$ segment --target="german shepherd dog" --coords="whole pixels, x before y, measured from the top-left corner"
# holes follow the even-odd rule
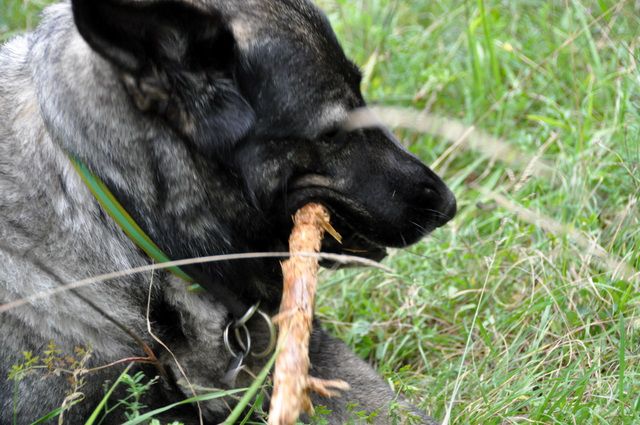
[[[346,128],[351,112],[366,107],[359,88],[361,74],[344,54],[325,16],[308,0],[75,0],[48,7],[36,31],[12,39],[0,49],[0,306],[92,276],[149,264],[150,260],[104,210],[73,167],[72,158],[96,175],[149,237],[173,260],[219,254],[286,251],[292,213],[311,200],[329,207],[335,227],[345,237],[342,245],[328,241],[322,249],[331,252],[360,252],[363,257],[382,258],[386,247],[405,247],[454,217],[456,200],[444,183],[382,127]],[[83,423],[105,394],[105,382],[114,383],[129,360],[146,356],[143,345],[158,356],[153,365],[128,362],[160,379],[144,395],[149,410],[192,396],[192,389],[246,387],[267,360],[239,356],[223,342],[228,323],[258,302],[267,316],[276,312],[282,291],[279,258],[209,263],[186,269],[206,291],[191,291],[183,281],[166,271],[133,275],[31,301],[0,313],[0,424],[27,424],[65,404],[64,419],[69,424]],[[313,400],[328,408],[330,424],[345,424],[356,410],[370,412],[373,423],[393,423],[390,406],[403,406],[422,423],[432,422],[402,401],[369,366],[334,338],[316,329],[310,348],[313,377],[346,379],[352,389],[339,398]],[[93,370],[73,378],[53,365],[80,345],[92,353],[82,367]],[[205,423],[218,423],[227,416],[235,401],[229,397],[200,403]],[[170,411],[160,419],[199,423],[199,411],[192,405]],[[252,319],[248,327],[255,347],[266,347],[268,336],[264,319]],[[45,372],[35,370],[7,380],[13,366],[44,365]],[[102,423],[123,423],[123,413],[113,410]],[[229,374],[239,357],[244,368],[235,377]],[[171,354],[148,333],[147,323]],[[112,395],[110,407],[127,393]],[[40,357],[29,364],[24,352]]]

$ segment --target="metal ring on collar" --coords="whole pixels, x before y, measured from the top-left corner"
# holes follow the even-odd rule
[[[232,322],[227,325],[224,331],[223,336],[223,341],[228,352],[234,357],[238,357],[239,355],[232,347],[230,343],[229,336],[229,329],[234,325],[234,330],[236,341],[240,347],[243,351],[241,355],[245,356],[250,353],[251,347],[251,340],[250,333],[248,329],[244,324],[237,326]],[[241,329],[244,331],[245,341],[242,341],[240,330]]]
[[[233,327],[236,329],[242,326],[246,325],[246,324],[254,315],[259,308],[260,304],[259,300],[258,302],[251,306],[240,319],[235,320],[233,323]]]
[[[244,324],[234,329],[234,333],[238,346],[242,349],[244,354],[246,355],[250,352],[251,346],[251,339],[250,332]],[[245,338],[243,339],[240,330],[243,330]]]
[[[252,356],[258,359],[264,358],[268,356],[274,349],[276,344],[276,331],[275,326],[269,315],[261,310],[257,310],[257,312],[263,319],[267,324],[269,332],[269,342],[267,347],[263,351],[256,353],[251,353]]]

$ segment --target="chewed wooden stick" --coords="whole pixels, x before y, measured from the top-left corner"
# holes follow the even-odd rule
[[[289,240],[291,257],[282,264],[284,283],[280,312],[274,320],[279,327],[278,350],[273,381],[274,385],[271,401],[268,425],[293,425],[303,411],[313,415],[313,408],[309,393],[314,392],[325,397],[339,396],[339,391],[349,390],[349,385],[341,380],[323,380],[309,376],[309,346],[317,284],[317,274],[319,266],[317,257],[296,255],[296,253],[319,252],[325,230],[339,240],[339,236],[331,226],[329,212],[322,205],[311,203],[298,210],[294,218],[294,227]]]

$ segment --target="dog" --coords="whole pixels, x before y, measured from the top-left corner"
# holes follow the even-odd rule
[[[322,250],[380,259],[387,248],[411,245],[455,216],[456,198],[438,176],[407,151],[383,127],[346,128],[351,112],[367,107],[359,88],[361,73],[345,55],[326,17],[310,0],[75,0],[47,7],[36,30],[8,41],[0,51],[0,305],[92,276],[147,265],[151,261],[99,203],[73,165],[75,160],[97,177],[156,245],[173,260],[221,254],[286,251],[292,213],[309,202],[321,202],[331,211],[334,228],[345,237],[341,245],[327,238]],[[83,423],[105,395],[104,382],[114,382],[128,363],[160,380],[143,394],[149,410],[192,396],[192,389],[247,387],[254,378],[238,368],[258,373],[267,360],[237,354],[238,344],[225,342],[225,329],[257,303],[264,317],[276,313],[281,294],[280,258],[258,258],[193,265],[184,269],[205,291],[192,291],[183,280],[167,271],[120,276],[107,282],[36,299],[0,314],[0,424],[28,424],[63,405],[66,423]],[[369,412],[372,423],[392,423],[391,405],[400,405],[421,423],[435,423],[400,400],[370,366],[316,325],[310,350],[313,377],[346,379],[352,389],[339,398],[313,400],[327,407],[329,424],[345,424],[355,411]],[[235,401],[231,398],[209,401],[172,410],[157,418],[191,423],[224,421]],[[71,387],[69,374],[50,364],[83,346],[82,373]],[[266,318],[257,317],[245,325],[255,347],[266,348],[271,337]],[[24,373],[20,379],[5,379],[17,368],[44,364],[45,372]],[[122,411],[112,411],[102,423],[122,423]],[[158,355],[147,364],[131,361],[149,356],[142,347]],[[146,329],[150,325],[163,346]]]

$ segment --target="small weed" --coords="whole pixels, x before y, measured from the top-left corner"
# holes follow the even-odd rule
[[[310,419],[309,425],[328,425],[329,423],[328,417],[333,412],[325,406],[321,405],[317,405],[319,406],[314,406],[315,413]],[[303,425],[301,421],[296,425]]]
[[[13,401],[14,418],[13,423],[17,423],[17,404],[19,393],[19,383],[28,377],[38,376],[41,380],[53,376],[65,376],[70,387],[60,408],[46,415],[45,418],[59,417],[58,422],[62,423],[64,419],[64,412],[84,399],[84,395],[81,390],[85,383],[84,376],[87,372],[86,365],[91,355],[91,351],[85,347],[75,347],[73,355],[64,353],[57,346],[54,341],[50,341],[41,354],[36,356],[30,351],[23,352],[23,362],[12,365],[7,379],[14,382]]]
[[[158,377],[145,381],[145,374],[140,371],[132,376],[128,374],[124,374],[122,381],[128,388],[127,389],[128,396],[124,399],[120,401],[126,408],[125,416],[129,420],[137,418],[147,406],[141,403],[141,398],[150,388],[153,385],[157,382]]]

